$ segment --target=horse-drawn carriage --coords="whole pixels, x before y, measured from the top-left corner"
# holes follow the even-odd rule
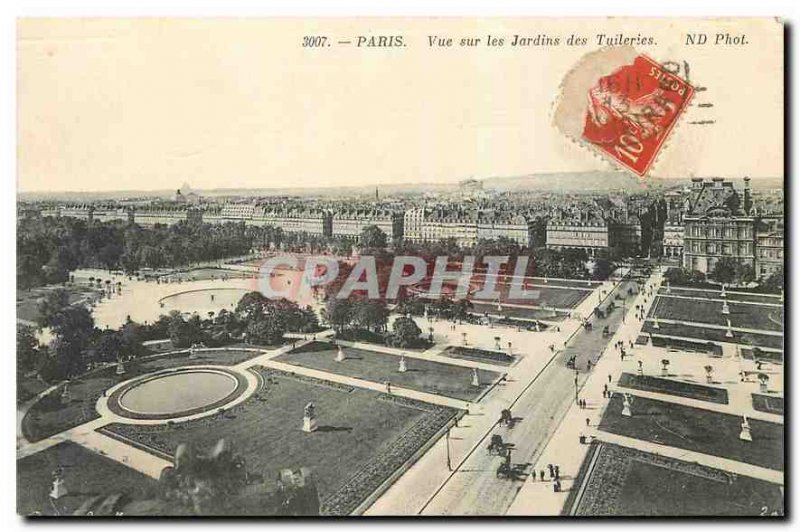
[[[487,448],[488,454],[498,456],[504,454],[506,450],[506,446],[501,436],[496,434],[492,436],[490,442]]]

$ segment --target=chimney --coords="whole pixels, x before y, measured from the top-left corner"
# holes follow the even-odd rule
[[[697,177],[695,177],[691,179],[692,183],[691,188],[697,190],[697,189],[701,189],[703,185],[703,178]]]
[[[752,195],[750,178],[746,176],[743,180],[744,182],[744,191],[743,208],[746,214],[749,214],[752,208]]]

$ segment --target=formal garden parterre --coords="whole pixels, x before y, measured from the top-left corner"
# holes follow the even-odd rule
[[[727,336],[726,329],[716,329],[700,326],[693,326],[676,323],[659,323],[658,329],[653,322],[647,320],[644,324],[642,331],[648,333],[694,339],[700,341],[708,341],[739,344],[745,346],[754,346],[778,349],[783,349],[783,335],[770,335],[752,332],[733,331],[733,337]]]
[[[222,437],[233,444],[235,452],[245,458],[248,469],[271,477],[283,469],[311,468],[320,494],[321,512],[330,515],[346,515],[352,512],[387,479],[415,457],[461,411],[431,404],[271,369],[259,368],[264,385],[256,394],[240,404],[208,417],[185,422],[148,426],[112,424],[104,431],[116,433],[127,441],[139,442],[146,449],[154,449],[167,456],[172,456],[179,443],[190,443],[198,449],[210,448]],[[311,401],[315,405],[319,427],[315,432],[307,433],[302,430],[303,406]]]
[[[720,404],[728,404],[728,392],[723,388],[718,388],[645,375],[636,375],[629,373],[621,373],[617,384],[621,387],[644,391],[671,395]]]
[[[145,357],[124,363],[125,371],[123,375],[116,375],[116,366],[105,367],[92,371],[71,380],[67,386],[67,395],[63,396],[64,386],[60,386],[37,402],[32,406],[23,420],[22,427],[23,433],[28,441],[34,442],[98,418],[96,404],[99,398],[110,388],[120,382],[162,370],[184,366],[218,365],[225,366],[235,365],[263,354],[259,349],[247,349],[197,350],[193,359],[188,351]]]
[[[782,332],[783,313],[781,308],[750,304],[728,303],[729,314],[722,314],[723,302],[707,301],[660,296],[656,300],[649,314],[649,318],[653,318],[704,323],[726,327],[729,320],[732,327]]]
[[[471,368],[416,358],[406,357],[407,372],[399,372],[400,356],[350,347],[342,347],[345,357],[345,361],[337,361],[338,347],[332,343],[313,342],[295,350],[278,356],[275,361],[380,383],[390,382],[391,385],[468,401],[475,399],[484,393],[501,375],[497,372],[478,370],[480,384],[476,387],[472,382],[473,374]]]
[[[742,462],[774,470],[784,470],[784,425],[754,419],[749,420],[753,442],[740,440],[742,417],[690,407],[675,403],[654,400],[638,396],[632,396],[632,417],[622,416],[623,402],[622,394],[614,394],[607,407],[599,425],[599,430],[654,443]]]
[[[104,497],[115,494],[119,494],[133,500],[149,499],[157,493],[158,487],[157,481],[127,466],[93,452],[73,442],[65,441],[40,452],[17,461],[17,513],[21,515],[70,515],[83,504],[95,497]],[[62,468],[68,493],[55,502],[49,496],[52,485],[52,475],[57,468]]]
[[[782,515],[784,506],[781,486],[757,479],[629,448],[601,442],[594,452],[588,453],[565,509],[566,513],[578,516],[665,516],[749,516]]]

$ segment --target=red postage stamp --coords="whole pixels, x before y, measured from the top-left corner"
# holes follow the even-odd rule
[[[610,74],[600,78],[588,91],[589,100],[583,127],[582,138],[602,151],[639,176],[645,176],[677,120],[688,104],[694,92],[694,88],[684,80],[670,73],[657,63],[644,55],[638,55],[633,62],[617,69]]]

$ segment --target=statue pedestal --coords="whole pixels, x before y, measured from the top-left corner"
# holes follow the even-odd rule
[[[339,346],[336,358],[335,357],[335,361],[339,362],[343,362],[345,360],[345,356],[343,351],[341,348],[341,346]]]
[[[117,374],[115,375],[124,375],[125,373],[125,368],[122,362],[119,362],[117,365],[115,373]]]
[[[740,440],[745,441],[752,442],[752,436],[750,430],[749,424],[742,423],[742,429],[740,433],[739,438]]]
[[[622,410],[621,415],[625,417],[632,417],[632,413],[629,404],[625,403]]]
[[[316,431],[318,427],[315,419],[307,416],[304,416],[303,422],[303,426],[302,431],[309,433]]]

